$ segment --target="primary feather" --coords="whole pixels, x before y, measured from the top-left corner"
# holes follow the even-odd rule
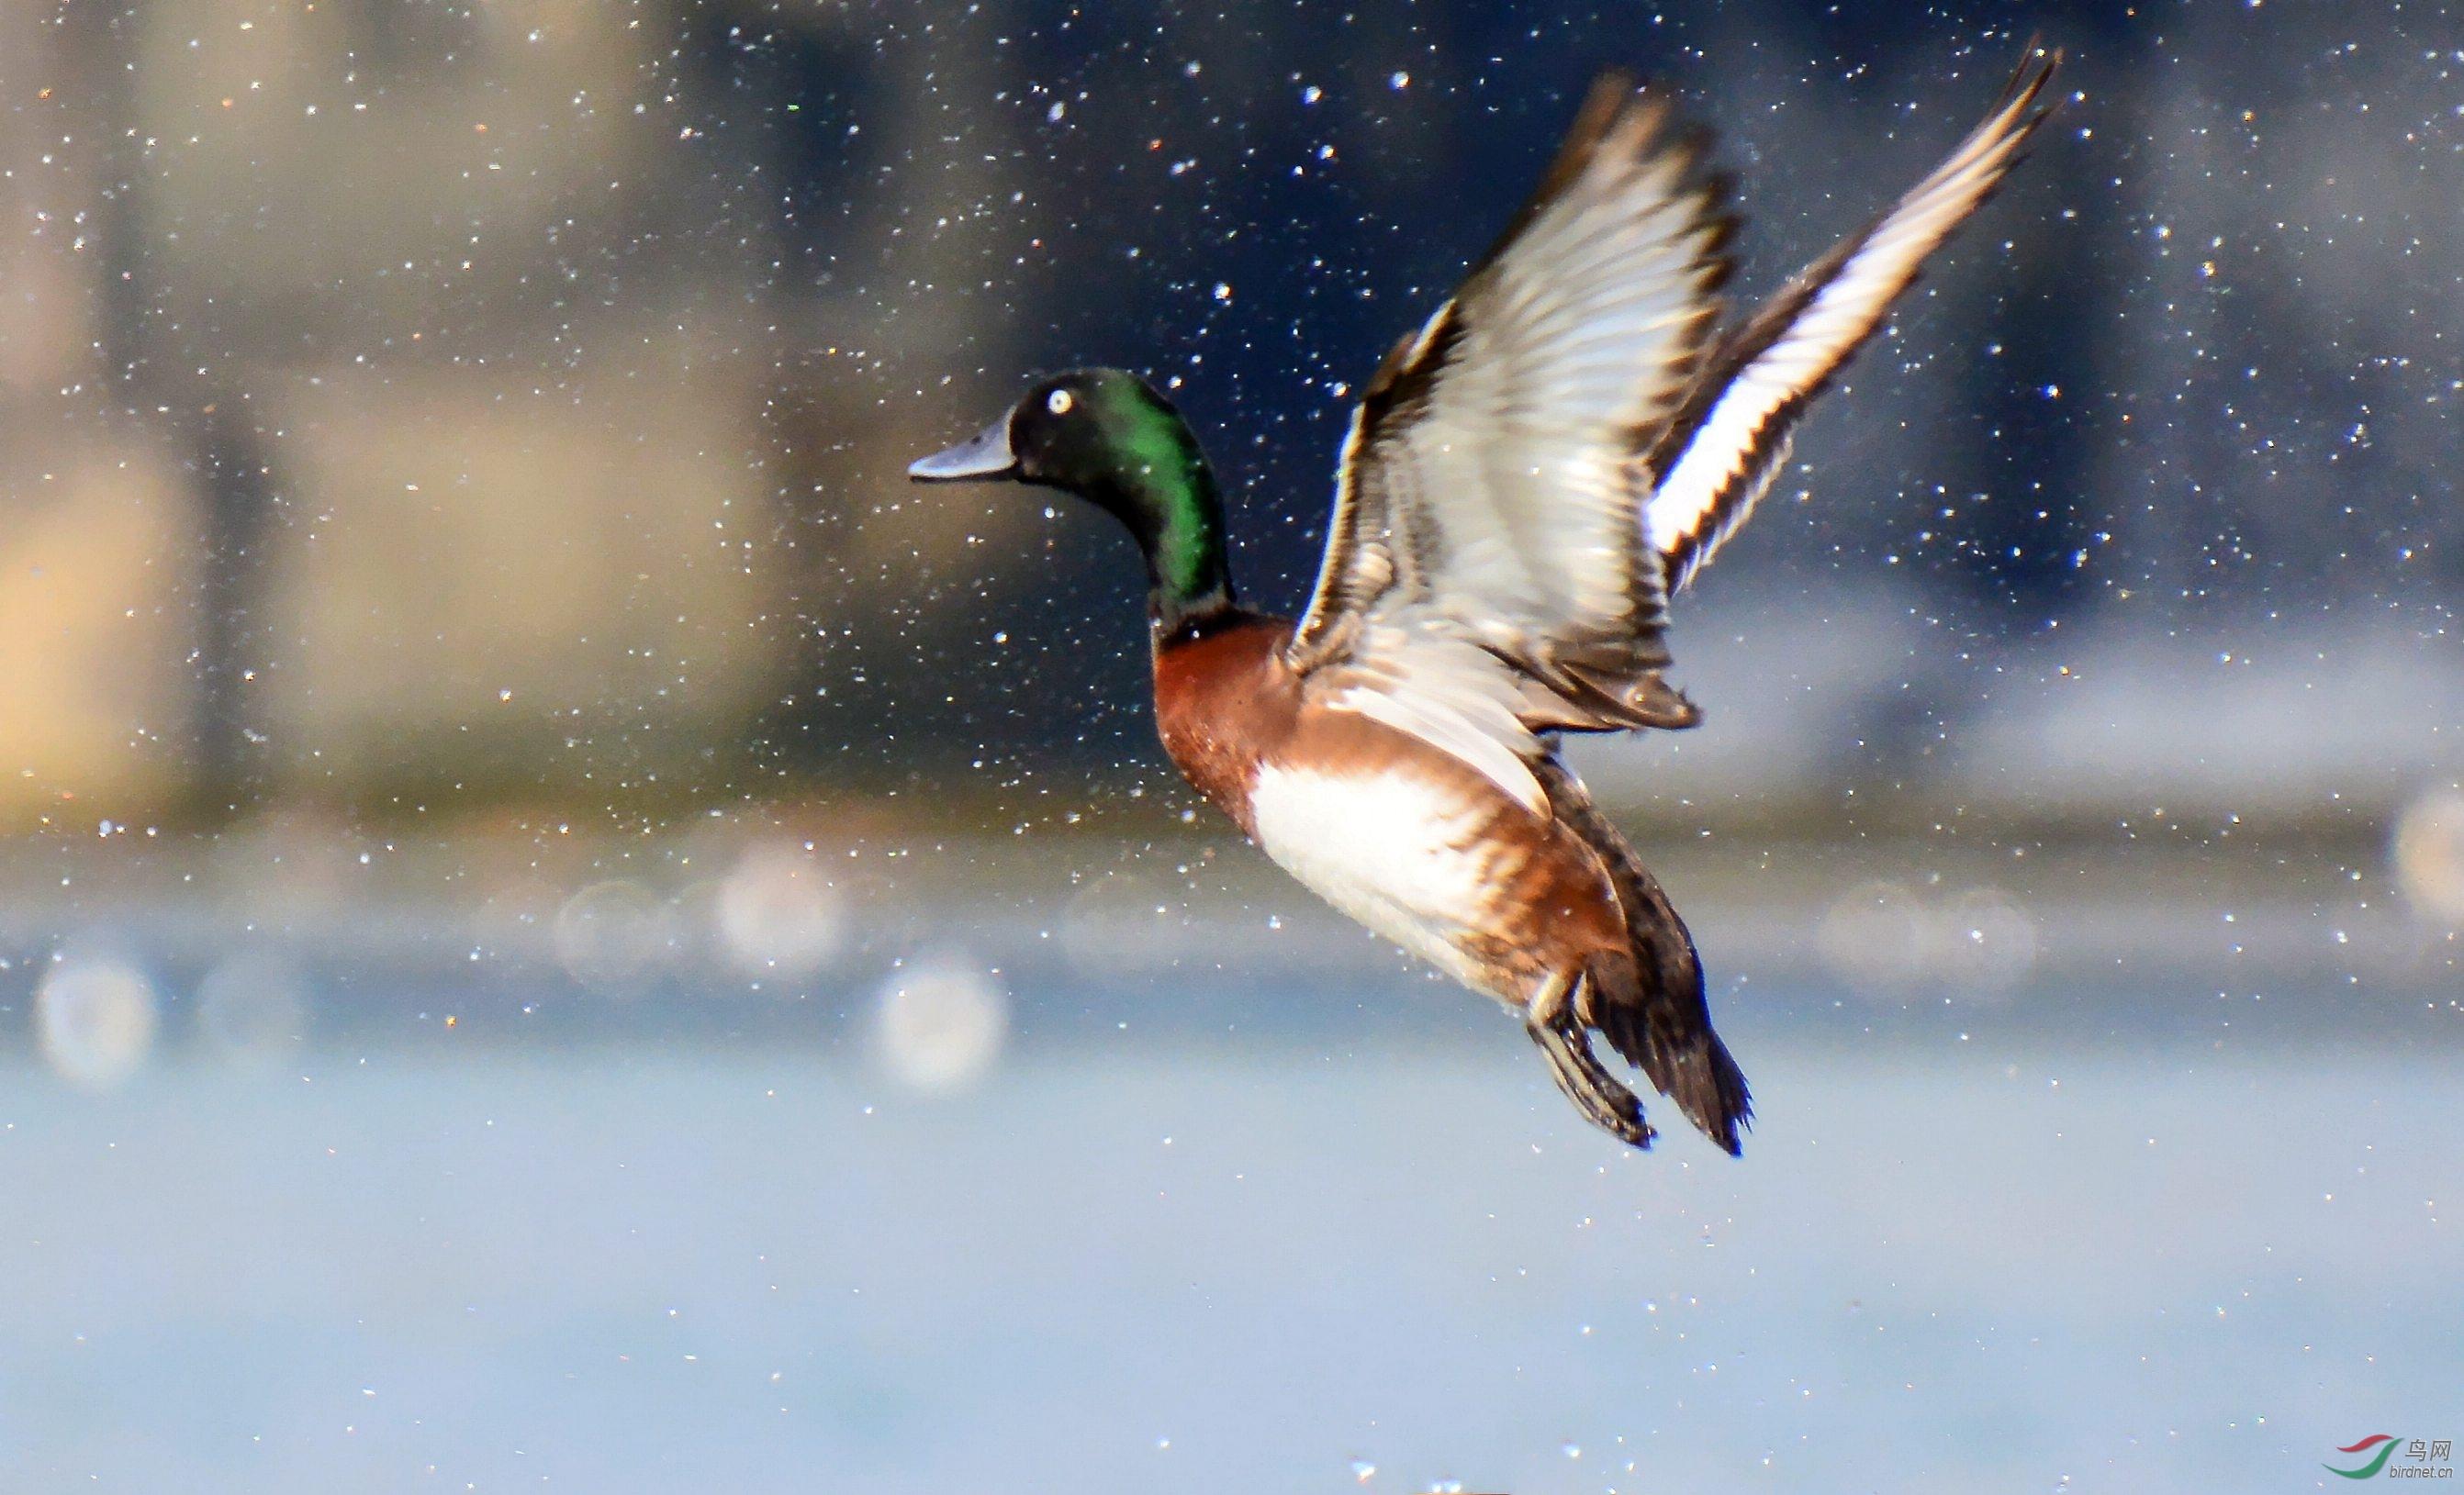
[[[1879,327],[1893,302],[1912,284],[1922,264],[2004,179],[2045,113],[2035,106],[2057,58],[2048,57],[2022,67],[1988,116],[1935,169],[1887,211],[1804,271],[1749,322],[1722,341],[1696,392],[1658,442],[1652,461],[1656,480],[1643,515],[1648,542],[1666,559],[1668,591],[1680,589],[1750,513],[1785,462],[1791,430],[1811,401]]]
[[[1696,710],[1666,683],[1665,604],[1748,516],[1784,466],[1794,423],[1815,395],[1872,334],[1925,259],[2003,179],[2045,112],[2037,104],[2057,58],[2031,57],[1982,123],[1896,206],[1802,273],[1751,319],[1714,341],[1729,234],[1726,182],[1703,171],[1704,136],[1675,127],[1666,102],[1617,74],[1596,83],[1540,188],[1452,298],[1390,352],[1364,390],[1344,445],[1328,549],[1315,591],[1286,657],[1324,699],[1381,716],[1469,761],[1529,804],[1539,792],[1528,773],[1549,732],[1691,726]]]
[[[1723,184],[1702,172],[1702,137],[1675,128],[1666,101],[1614,75],[1595,86],[1550,172],[1512,226],[1422,329],[1395,347],[1365,389],[1346,443],[1329,550],[1315,597],[1296,631],[1289,659],[1302,672],[1334,670],[1336,692],[1351,688],[1346,671],[1376,670],[1386,690],[1432,691],[1433,663],[1465,645],[1486,655],[1485,671],[1525,675],[1503,693],[1526,732],[1570,726],[1665,724],[1663,693],[1639,688],[1664,664],[1662,567],[1637,522],[1651,478],[1637,457],[1693,386],[1727,270]]]

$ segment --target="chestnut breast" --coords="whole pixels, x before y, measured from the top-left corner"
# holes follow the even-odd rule
[[[1300,682],[1285,664],[1281,652],[1292,630],[1287,620],[1252,615],[1157,649],[1154,666],[1156,721],[1163,746],[1185,778],[1246,832],[1255,832],[1249,799],[1262,758],[1286,747],[1295,731],[1301,701]]]
[[[1479,989],[1520,1001],[1534,981],[1595,951],[1622,946],[1623,923],[1600,862],[1573,830],[1554,817],[1535,814],[1461,760],[1370,717],[1311,704],[1281,657],[1290,626],[1277,619],[1236,623],[1159,650],[1155,663],[1156,717],[1165,747],[1186,778],[1281,865],[1338,908]]]

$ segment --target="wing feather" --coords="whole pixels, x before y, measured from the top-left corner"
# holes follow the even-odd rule
[[[1727,182],[1703,170],[1705,137],[1675,127],[1667,103],[1615,74],[1595,84],[1539,188],[1456,294],[1388,354],[1365,387],[1345,438],[1325,565],[1285,657],[1319,700],[1377,718],[1451,752],[1540,813],[1547,799],[1529,767],[1546,757],[1542,733],[1692,725],[1695,709],[1663,681],[1665,604],[1774,483],[1800,411],[1876,328],[1927,256],[2002,181],[2046,111],[2036,103],[2059,58],[2032,54],[1987,119],[1898,205],[1804,272],[1750,321],[1712,345],[1730,233]]]
[[[1649,544],[1667,560],[1667,590],[1678,591],[1744,520],[1777,475],[1793,428],[1814,397],[1878,329],[1893,302],[1912,284],[1925,258],[1988,198],[2022,155],[2027,142],[2051,109],[2037,102],[2060,60],[2058,53],[2028,57],[1982,122],[1927,176],[1886,212],[1805,270],[1750,320],[1723,341],[1697,388],[1655,448],[1650,460],[1656,480],[1643,516]]]
[[[1668,102],[1615,74],[1596,83],[1538,190],[1452,298],[1390,352],[1365,388],[1345,441],[1334,518],[1318,586],[1287,657],[1305,675],[1333,669],[1327,699],[1357,701],[1355,677],[1380,649],[1404,651],[1377,674],[1387,690],[1464,689],[1464,664],[1441,644],[1474,646],[1518,737],[1560,726],[1639,725],[1665,719],[1662,567],[1637,520],[1650,479],[1639,456],[1692,386],[1720,307],[1715,293],[1727,273],[1726,183],[1703,170],[1705,137],[1677,127]],[[1529,678],[1551,683],[1537,698],[1524,689]]]

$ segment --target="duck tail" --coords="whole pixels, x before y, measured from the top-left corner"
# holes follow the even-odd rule
[[[1617,1052],[1644,1072],[1659,1091],[1674,1100],[1692,1123],[1731,1155],[1741,1155],[1742,1134],[1753,1116],[1746,1078],[1712,1026],[1699,957],[1689,933],[1658,882],[1569,771],[1551,758],[1538,768],[1554,815],[1596,854],[1618,900],[1629,936],[1624,948],[1597,954],[1587,962],[1576,1019],[1602,1035]]]
[[[1731,1155],[1742,1154],[1742,1133],[1752,1118],[1750,1094],[1745,1076],[1711,1024],[1699,963],[1689,934],[1656,884],[1645,877],[1643,908],[1656,917],[1637,919],[1632,906],[1627,912],[1634,936],[1631,957],[1595,960],[1587,974],[1584,1023],[1599,1032],[1619,1055],[1644,1071],[1657,1090],[1672,1099],[1696,1127]]]

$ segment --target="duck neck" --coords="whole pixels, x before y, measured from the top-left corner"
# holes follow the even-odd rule
[[[1139,537],[1149,580],[1148,613],[1155,637],[1169,637],[1233,609],[1234,596],[1226,561],[1221,500],[1210,476],[1201,464],[1189,490],[1171,503],[1164,522],[1151,538]]]
[[[1233,610],[1234,595],[1227,565],[1222,500],[1210,468],[1186,426],[1175,420],[1157,425],[1110,478],[1095,501],[1123,519],[1140,547],[1148,577],[1148,612],[1154,640],[1159,643]]]

